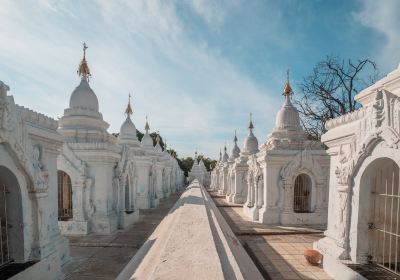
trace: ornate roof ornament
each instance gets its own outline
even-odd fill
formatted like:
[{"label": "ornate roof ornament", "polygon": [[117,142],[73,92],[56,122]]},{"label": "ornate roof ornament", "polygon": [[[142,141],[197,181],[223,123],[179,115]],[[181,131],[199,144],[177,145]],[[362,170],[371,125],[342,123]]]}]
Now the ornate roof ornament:
[{"label": "ornate roof ornament", "polygon": [[289,96],[293,95],[293,92],[291,86],[290,87],[289,77],[290,73],[288,68],[287,73],[287,79],[286,83],[284,87],[283,95],[285,96]]},{"label": "ornate roof ornament", "polygon": [[83,44],[83,58],[80,63],[77,73],[82,79],[84,79],[89,82],[89,77],[91,77],[90,69],[86,60],[86,51],[88,48],[85,42]]},{"label": "ornate roof ornament", "polygon": [[128,117],[129,116],[133,114],[133,111],[131,105],[131,101],[130,103],[131,99],[131,95],[129,92],[129,99],[127,107],[125,111],[125,115],[126,113]]},{"label": "ornate roof ornament", "polygon": [[233,139],[236,144],[238,140],[236,130],[236,128],[234,134],[234,139]]},{"label": "ornate roof ornament", "polygon": [[250,113],[250,119],[248,128],[251,130],[255,128],[254,127],[252,120],[252,115],[254,114]]}]

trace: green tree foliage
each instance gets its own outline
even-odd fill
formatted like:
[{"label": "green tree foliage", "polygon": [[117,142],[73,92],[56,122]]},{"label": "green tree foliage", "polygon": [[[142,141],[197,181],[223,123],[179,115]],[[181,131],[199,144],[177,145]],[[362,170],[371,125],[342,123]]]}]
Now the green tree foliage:
[{"label": "green tree foliage", "polygon": [[187,177],[189,172],[191,169],[193,165],[194,159],[191,157],[186,157],[181,159],[177,158],[178,162],[178,163],[180,167],[184,172],[185,176]]}]

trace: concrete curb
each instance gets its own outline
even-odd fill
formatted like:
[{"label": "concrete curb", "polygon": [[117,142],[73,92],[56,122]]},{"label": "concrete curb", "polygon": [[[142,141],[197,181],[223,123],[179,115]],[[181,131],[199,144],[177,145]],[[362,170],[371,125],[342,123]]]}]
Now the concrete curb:
[{"label": "concrete curb", "polygon": [[140,249],[119,275],[117,280],[134,279],[264,279],[228,225],[204,187],[195,180],[186,190],[167,215]]}]

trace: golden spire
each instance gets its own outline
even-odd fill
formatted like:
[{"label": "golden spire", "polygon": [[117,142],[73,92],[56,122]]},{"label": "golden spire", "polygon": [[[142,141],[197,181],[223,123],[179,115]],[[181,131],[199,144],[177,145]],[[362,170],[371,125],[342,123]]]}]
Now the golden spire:
[{"label": "golden spire", "polygon": [[125,112],[127,115],[128,116],[132,115],[133,114],[133,110],[132,110],[130,102],[131,98],[131,94],[129,92],[129,99],[127,107],[125,111]]},{"label": "golden spire", "polygon": [[254,129],[254,126],[252,120],[252,113],[250,113],[250,119],[248,128],[250,129]]},{"label": "golden spire", "polygon": [[289,96],[293,94],[292,88],[291,88],[289,80],[289,68],[287,71],[287,81],[285,85],[283,95],[285,96]]},{"label": "golden spire", "polygon": [[83,53],[84,53],[82,61],[81,61],[77,72],[79,76],[85,79],[87,80],[85,81],[89,81],[89,77],[91,77],[91,75],[89,67],[86,60],[86,51],[88,48],[85,42],[83,44]]}]

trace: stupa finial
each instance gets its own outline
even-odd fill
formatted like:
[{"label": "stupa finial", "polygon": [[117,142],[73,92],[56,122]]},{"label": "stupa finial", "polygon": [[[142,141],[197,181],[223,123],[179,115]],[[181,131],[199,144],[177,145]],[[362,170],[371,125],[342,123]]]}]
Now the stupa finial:
[{"label": "stupa finial", "polygon": [[129,92],[128,99],[129,97],[128,102],[128,104],[126,109],[125,112],[127,115],[128,116],[132,115],[133,113],[133,111],[131,105],[131,101],[130,103],[131,99],[131,95]]},{"label": "stupa finial", "polygon": [[252,120],[252,115],[254,114],[250,113],[250,119],[248,128],[251,130],[255,128],[254,127]]},{"label": "stupa finial", "polygon": [[89,77],[91,77],[90,69],[86,60],[86,51],[88,48],[85,42],[83,44],[83,57],[81,61],[77,72],[79,76],[87,81],[89,81]]},{"label": "stupa finial", "polygon": [[288,69],[286,74],[287,78],[287,79],[284,89],[283,95],[286,96],[291,96],[293,93],[292,89],[290,85],[290,70]]}]

